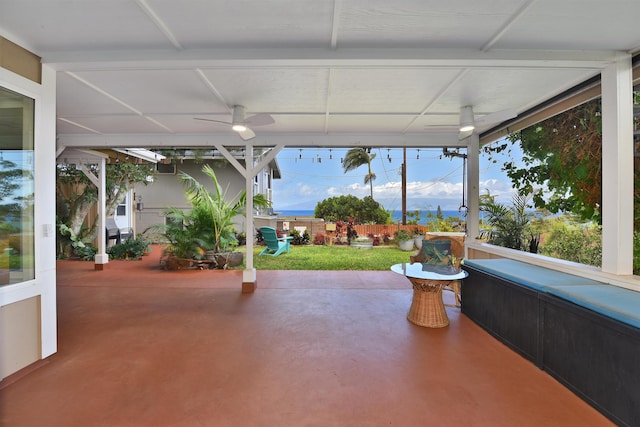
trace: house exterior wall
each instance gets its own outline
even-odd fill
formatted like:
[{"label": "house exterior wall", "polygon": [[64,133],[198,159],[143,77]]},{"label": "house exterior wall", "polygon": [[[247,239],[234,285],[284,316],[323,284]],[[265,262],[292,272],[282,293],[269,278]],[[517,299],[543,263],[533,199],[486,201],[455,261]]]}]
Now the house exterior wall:
[{"label": "house exterior wall", "polygon": [[[246,189],[245,177],[231,165],[225,161],[215,160],[200,162],[186,159],[182,161],[177,161],[174,174],[157,174],[153,182],[146,185],[137,185],[134,192],[136,200],[141,200],[144,206],[143,210],[135,212],[136,234],[141,233],[153,226],[165,223],[164,210],[168,207],[175,207],[186,210],[190,209],[190,205],[184,194],[184,185],[180,182],[179,175],[183,171],[214,191],[212,180],[201,171],[204,164],[208,164],[213,168],[222,190],[226,195],[226,199],[230,200]],[[265,171],[258,173],[258,182],[254,181],[254,190],[267,195],[266,186],[268,182],[264,177]],[[235,218],[237,232],[246,231],[244,217],[240,216]]]}]

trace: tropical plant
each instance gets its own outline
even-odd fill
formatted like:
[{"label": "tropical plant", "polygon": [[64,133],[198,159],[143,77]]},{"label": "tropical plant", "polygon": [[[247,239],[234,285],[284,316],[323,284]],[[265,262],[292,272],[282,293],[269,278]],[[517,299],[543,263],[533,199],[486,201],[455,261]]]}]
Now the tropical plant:
[{"label": "tropical plant", "polygon": [[358,236],[357,232],[354,227],[356,221],[352,218],[347,218],[347,221],[336,221],[336,233],[339,235],[346,233],[348,243],[355,239],[359,237]]},{"label": "tropical plant", "polygon": [[322,233],[316,233],[314,236],[313,241],[313,245],[324,245],[326,242],[326,235]]},{"label": "tropical plant", "polygon": [[371,154],[371,148],[351,148],[346,154],[342,162],[344,173],[354,170],[364,165],[367,165],[368,171],[364,178],[364,185],[369,184],[370,188],[370,196],[373,200],[373,182],[376,178],[376,174],[372,172],[371,165],[372,160],[376,157],[375,153]]},{"label": "tropical plant", "polygon": [[59,247],[58,250],[58,258],[64,259],[78,254],[86,245],[83,241],[70,227],[63,223],[57,217],[57,242]]},{"label": "tropical plant", "polygon": [[529,198],[516,193],[512,198],[512,205],[509,206],[496,202],[495,197],[488,193],[480,196],[480,210],[487,214],[487,222],[492,228],[482,235],[487,238],[489,243],[500,246],[523,251],[527,251],[530,247],[529,243],[533,235],[533,232],[529,224],[533,216],[529,211]]},{"label": "tropical plant", "polygon": [[[189,201],[193,207],[191,216],[189,218],[192,222],[192,228],[198,232],[199,239],[203,241],[204,250],[213,250],[217,252],[222,252],[237,244],[234,227],[234,218],[245,214],[246,200],[246,191],[239,193],[232,197],[228,197],[227,190],[223,191],[212,168],[208,165],[204,165],[201,171],[211,179],[213,186],[213,191],[185,172],[180,173],[179,178],[186,188],[185,193]],[[253,197],[253,207],[269,207],[270,203],[262,194],[258,194]]]},{"label": "tropical plant", "polygon": [[189,259],[203,259],[205,251],[201,248],[205,246],[205,242],[200,236],[200,231],[194,225],[190,214],[174,207],[168,207],[163,212],[166,219],[166,224],[161,224],[150,227],[150,230],[159,232],[168,241],[168,247],[164,250],[170,255],[178,258]]}]

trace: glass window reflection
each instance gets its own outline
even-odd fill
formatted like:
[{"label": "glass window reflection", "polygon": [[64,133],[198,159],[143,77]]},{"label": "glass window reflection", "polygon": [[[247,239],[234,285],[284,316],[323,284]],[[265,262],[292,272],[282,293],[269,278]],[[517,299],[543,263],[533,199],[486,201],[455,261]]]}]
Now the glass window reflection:
[{"label": "glass window reflection", "polygon": [[0,88],[0,286],[34,279],[35,274],[34,243],[34,143],[33,138],[34,116],[34,100],[4,88]]}]

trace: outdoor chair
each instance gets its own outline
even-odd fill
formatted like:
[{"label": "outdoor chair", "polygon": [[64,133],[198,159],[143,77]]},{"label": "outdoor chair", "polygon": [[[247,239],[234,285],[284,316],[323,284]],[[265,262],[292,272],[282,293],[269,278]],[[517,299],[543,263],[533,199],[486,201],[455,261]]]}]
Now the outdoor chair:
[{"label": "outdoor chair", "polygon": [[[460,267],[458,266],[464,255],[464,246],[458,240],[445,236],[434,236],[429,238],[425,237],[425,240],[446,240],[450,241],[450,249],[452,254],[457,258],[456,267]],[[461,282],[457,280],[450,283],[452,284],[448,286],[445,289],[453,291],[455,298],[455,307],[461,307]],[[420,250],[415,254],[410,257],[410,262],[413,263],[417,262],[421,263],[424,259],[424,255],[422,250]]]},{"label": "outdoor chair", "polygon": [[114,218],[106,218],[105,223],[106,243],[108,244],[111,240],[115,240],[115,244],[121,244],[123,240],[125,241],[133,237],[133,229],[129,228],[119,228]]},{"label": "outdoor chair", "polygon": [[259,255],[266,255],[277,256],[284,252],[289,253],[290,251],[290,240],[292,240],[292,237],[278,237],[275,229],[271,227],[260,227],[260,231],[263,237],[264,241],[267,246]]}]

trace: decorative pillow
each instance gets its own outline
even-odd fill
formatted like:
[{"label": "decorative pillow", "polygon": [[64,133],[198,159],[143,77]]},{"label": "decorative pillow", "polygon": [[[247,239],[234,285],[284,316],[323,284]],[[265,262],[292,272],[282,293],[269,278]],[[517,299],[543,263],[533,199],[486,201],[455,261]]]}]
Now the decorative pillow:
[{"label": "decorative pillow", "polygon": [[457,274],[460,270],[454,257],[451,252],[451,240],[430,240],[424,239],[422,245],[422,252],[423,256],[422,267],[422,271],[431,271],[440,274]]}]

